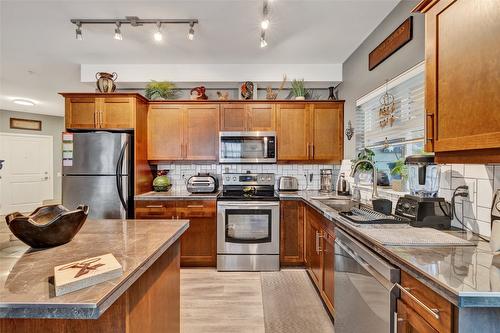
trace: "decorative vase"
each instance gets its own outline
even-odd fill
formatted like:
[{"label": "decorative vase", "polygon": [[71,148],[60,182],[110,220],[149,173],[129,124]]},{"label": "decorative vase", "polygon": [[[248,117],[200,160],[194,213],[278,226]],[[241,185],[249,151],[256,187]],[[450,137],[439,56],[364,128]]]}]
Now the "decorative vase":
[{"label": "decorative vase", "polygon": [[116,88],[116,86],[114,82],[117,78],[117,74],[115,72],[111,73],[103,72],[100,72],[96,73],[96,80],[97,78],[96,84],[98,91],[102,93],[107,93],[114,92]]},{"label": "decorative vase", "polygon": [[168,170],[161,170],[157,172],[157,176],[153,181],[153,188],[155,192],[164,192],[168,191],[171,187],[171,183],[169,178],[167,176]]},{"label": "decorative vase", "polygon": [[240,88],[240,94],[243,100],[250,100],[254,98],[254,83],[250,81],[247,81],[243,83]]},{"label": "decorative vase", "polygon": [[297,96],[296,95],[295,100],[305,100],[305,96]]}]

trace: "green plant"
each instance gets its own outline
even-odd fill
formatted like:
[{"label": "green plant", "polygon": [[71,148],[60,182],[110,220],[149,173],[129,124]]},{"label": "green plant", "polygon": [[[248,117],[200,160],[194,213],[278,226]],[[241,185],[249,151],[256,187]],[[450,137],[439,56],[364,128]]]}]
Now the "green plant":
[{"label": "green plant", "polygon": [[296,97],[305,97],[307,93],[305,86],[305,84],[304,79],[299,80],[295,79],[291,81],[291,90],[292,94]]},{"label": "green plant", "polygon": [[145,90],[145,97],[151,100],[165,99],[176,99],[177,95],[176,85],[173,83],[168,81],[164,81],[160,82],[152,80],[151,82],[147,84]]},{"label": "green plant", "polygon": [[[354,167],[354,164],[361,160],[368,160],[374,163],[375,163],[374,158],[375,154],[372,150],[367,148],[363,148],[363,150],[362,150],[358,153],[357,158],[350,160]],[[368,171],[372,170],[372,166],[368,163],[362,163],[358,166],[357,170],[362,171]]]},{"label": "green plant", "polygon": [[398,176],[402,178],[400,179],[406,180],[408,176],[408,171],[407,167],[405,163],[405,159],[403,158],[396,161],[394,166],[390,171],[392,176]]}]

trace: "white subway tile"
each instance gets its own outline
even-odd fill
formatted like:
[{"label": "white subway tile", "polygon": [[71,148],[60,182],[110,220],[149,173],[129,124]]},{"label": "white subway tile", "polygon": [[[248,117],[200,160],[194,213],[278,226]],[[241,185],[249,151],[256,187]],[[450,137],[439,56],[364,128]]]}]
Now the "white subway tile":
[{"label": "white subway tile", "polygon": [[464,171],[464,164],[452,164],[452,169],[453,175],[451,176],[456,177],[463,177],[465,172]]},{"label": "white subway tile", "polygon": [[476,218],[481,221],[489,223],[491,222],[491,212],[490,208],[481,207],[477,207],[477,209]]},{"label": "white subway tile", "polygon": [[477,206],[473,203],[468,201],[464,201],[462,202],[463,210],[463,215],[468,218],[475,219],[477,218]]},{"label": "white subway tile", "polygon": [[493,197],[493,181],[491,180],[478,179],[477,182],[477,195],[476,202],[478,206],[484,207],[491,208]]},{"label": "white subway tile", "polygon": [[464,168],[465,171],[464,176],[469,178],[486,179],[492,179],[493,177],[493,166],[488,165],[474,164],[466,164]]},{"label": "white subway tile", "polygon": [[441,167],[440,187],[440,188],[449,189],[451,188],[451,184],[452,174],[451,165],[444,165],[442,166]]},{"label": "white subway tile", "polygon": [[500,189],[500,165],[496,165],[494,168],[494,190]]}]

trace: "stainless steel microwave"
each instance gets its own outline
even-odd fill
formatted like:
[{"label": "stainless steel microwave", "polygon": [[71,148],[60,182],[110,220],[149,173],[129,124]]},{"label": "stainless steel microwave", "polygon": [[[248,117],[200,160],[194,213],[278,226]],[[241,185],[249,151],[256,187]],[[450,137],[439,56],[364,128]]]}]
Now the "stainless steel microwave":
[{"label": "stainless steel microwave", "polygon": [[270,132],[252,131],[240,132],[227,131],[219,133],[219,163],[276,163],[276,132]]}]

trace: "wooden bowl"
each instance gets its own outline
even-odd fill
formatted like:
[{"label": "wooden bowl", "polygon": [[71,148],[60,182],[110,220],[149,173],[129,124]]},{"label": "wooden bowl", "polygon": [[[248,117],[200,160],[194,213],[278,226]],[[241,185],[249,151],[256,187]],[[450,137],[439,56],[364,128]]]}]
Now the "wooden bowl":
[{"label": "wooden bowl", "polygon": [[44,248],[58,246],[71,241],[76,234],[81,228],[86,220],[89,211],[89,207],[85,205],[78,206],[76,210],[70,211],[62,205],[48,205],[37,208],[34,212],[27,216],[16,212],[6,216],[6,221],[9,228],[16,237],[28,245],[34,248]]}]

